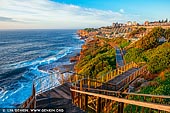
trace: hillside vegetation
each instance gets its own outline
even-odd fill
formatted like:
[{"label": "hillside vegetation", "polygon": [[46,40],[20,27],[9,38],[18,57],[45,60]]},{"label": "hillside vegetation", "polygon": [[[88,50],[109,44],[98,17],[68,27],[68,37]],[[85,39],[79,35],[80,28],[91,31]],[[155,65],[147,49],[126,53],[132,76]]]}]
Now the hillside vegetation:
[{"label": "hillside vegetation", "polygon": [[[170,45],[169,38],[170,34],[169,29],[167,30],[160,28],[155,28],[145,36],[135,43],[132,48],[128,50],[125,56],[126,61],[129,62],[134,61],[138,63],[139,62],[146,62],[148,65],[148,70],[152,73],[158,73],[169,67],[170,67]],[[167,41],[168,42],[162,43],[164,44],[159,43],[159,38],[161,37],[165,37]]]},{"label": "hillside vegetation", "polygon": [[[135,43],[134,42],[133,48],[129,49],[126,54],[125,57],[126,61],[129,62],[134,61],[137,63],[142,62],[146,62],[150,74],[143,75],[143,79],[144,77],[146,81],[147,82],[143,83],[148,85],[142,85],[137,88],[139,94],[140,93],[144,94],[163,95],[169,95],[170,97],[170,39],[169,41],[170,35],[170,29],[168,29],[166,30],[159,27],[160,28],[155,28],[140,40]],[[166,38],[166,42],[164,43],[160,43],[159,40],[160,37],[164,37]],[[143,101],[143,98],[132,97],[134,98],[134,99]],[[131,109],[130,105],[128,105],[125,110],[127,111]],[[138,112],[142,112],[142,107],[138,107]],[[144,113],[148,113],[150,109],[146,109],[145,108]],[[170,100],[168,99],[164,99],[163,102],[169,102]],[[135,111],[137,107],[133,106],[132,106],[132,110]],[[146,100],[149,102],[152,100],[148,99]]]},{"label": "hillside vegetation", "polygon": [[144,51],[143,49],[139,48],[133,48],[128,50],[125,56],[126,62],[132,62],[130,61],[141,62],[146,62],[148,65],[148,70],[152,73],[158,73],[169,67],[170,67],[170,42],[167,42],[163,44],[158,46],[155,48],[147,50]]},{"label": "hillside vegetation", "polygon": [[[148,79],[149,80],[157,81],[160,77],[156,78],[155,77],[155,74],[157,77],[161,72],[165,72],[165,70],[169,70],[170,68],[170,29],[163,29],[160,27],[156,27],[158,28],[154,28],[144,36],[140,38],[137,42],[132,44],[127,40],[123,38],[119,37],[120,38],[114,38],[110,39],[104,38],[95,37],[84,45],[80,55],[80,59],[75,66],[76,73],[84,75],[92,77],[90,78],[95,78],[104,75],[108,72],[115,69],[116,67],[115,51],[114,46],[118,46],[122,48],[123,48],[129,45],[131,46],[131,48],[127,50],[125,55],[124,57],[126,61],[126,63],[133,61],[137,63],[144,62],[147,64],[147,67],[150,73],[150,74],[154,75],[152,79]],[[161,82],[157,82],[158,87],[162,87],[163,88],[160,94],[161,94],[167,95],[168,94],[163,92],[168,92],[166,87],[165,89],[164,86],[168,85],[166,84],[166,85]],[[141,93],[145,92],[149,93],[153,92],[157,92],[158,89],[154,88],[150,90],[144,87],[141,91]],[[135,35],[135,33],[140,34],[138,33],[143,33],[146,29],[140,28],[142,29],[136,30],[138,31],[133,31],[132,35]],[[165,78],[165,83],[169,83],[170,84],[168,80],[170,75],[167,71],[163,78]],[[166,41],[167,42],[161,43],[159,41],[159,39],[163,37],[165,37]],[[145,75],[144,79],[151,75]],[[155,79],[156,80],[153,80],[154,77]]]},{"label": "hillside vegetation", "polygon": [[105,75],[108,72],[112,70],[116,69],[116,64],[115,51],[114,46],[118,46],[123,48],[124,47],[130,44],[129,43],[127,40],[126,40],[120,37],[121,38],[117,38],[111,39],[95,37],[94,39],[90,41],[85,44],[84,45],[84,49],[82,49],[80,57],[80,59],[75,66],[75,69],[77,73],[82,75],[89,76],[92,78],[94,78]]},{"label": "hillside vegetation", "polygon": [[90,42],[86,45],[88,49],[82,50],[81,58],[76,65],[75,68],[78,74],[87,75],[85,76],[90,76],[92,78],[96,78],[94,77],[100,76],[107,73],[107,72],[116,68],[115,66],[116,64],[115,53],[115,49],[110,46],[109,44],[95,40],[95,41]]}]

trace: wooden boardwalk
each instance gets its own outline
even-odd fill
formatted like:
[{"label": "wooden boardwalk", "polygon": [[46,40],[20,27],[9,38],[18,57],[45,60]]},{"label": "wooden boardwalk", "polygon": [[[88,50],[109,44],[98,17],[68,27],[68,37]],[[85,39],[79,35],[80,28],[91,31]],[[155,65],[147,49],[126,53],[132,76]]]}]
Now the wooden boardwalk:
[{"label": "wooden boardwalk", "polygon": [[119,67],[124,66],[124,62],[122,53],[121,52],[120,48],[116,47],[115,46],[116,50],[116,61],[117,67]]},{"label": "wooden boardwalk", "polygon": [[[95,113],[93,112],[102,113],[100,112],[107,113],[113,112],[116,113],[124,113],[122,112],[128,113],[132,111],[136,113],[141,112],[142,108],[142,113],[146,110],[151,113],[157,111],[158,113],[163,112],[170,112],[170,105],[169,101],[170,97],[168,96],[162,96],[143,94],[129,93],[121,92],[126,89],[128,85],[140,75],[145,73],[147,69],[146,65],[139,67],[136,63],[132,62],[125,65],[122,52],[118,47],[115,47],[116,51],[116,59],[117,69],[114,70],[98,78],[94,79],[90,79],[89,77],[80,75],[76,75],[65,78],[63,74],[54,75],[48,76],[48,82],[50,87],[46,86],[44,88],[49,90],[47,91],[43,89],[44,86],[41,78],[38,80],[40,84],[39,85],[40,89],[36,89],[36,81],[33,85],[33,89],[31,97],[22,104],[21,108],[52,108],[65,109],[67,113],[84,113],[85,111]],[[57,86],[55,80],[56,82],[56,77],[61,79],[59,81],[63,85]],[[129,111],[125,111],[126,105],[130,106]],[[139,100],[143,97],[143,101]]]},{"label": "wooden boardwalk", "polygon": [[113,79],[109,81],[107,82],[111,84],[116,84],[123,79],[129,76],[133,73],[139,69],[137,68],[132,68],[127,71],[123,73],[118,76],[117,76]]},{"label": "wooden boardwalk", "polygon": [[84,111],[72,104],[71,94],[70,89],[70,84],[68,83],[64,83],[64,84],[50,90],[36,96],[36,108],[64,108],[66,111],[66,113],[84,113]]},{"label": "wooden boardwalk", "polygon": [[[125,85],[129,82],[134,80],[137,76],[145,72],[146,70],[146,66],[143,66],[139,68],[137,65],[137,67],[132,63],[133,64],[129,65],[120,68],[123,70],[117,70],[112,72],[117,72],[120,74],[117,76],[109,77],[109,75],[104,77],[109,78],[103,82],[92,80],[88,78],[84,78],[73,80],[68,80],[72,82],[72,84],[71,85],[68,81],[62,85],[61,85],[50,90],[40,94],[36,96],[36,106],[33,105],[35,105],[34,100],[35,102],[35,89],[33,84],[33,93],[31,97],[22,105],[22,108],[64,108],[66,113],[82,113],[86,111],[94,113],[94,112],[101,113],[101,112],[106,113],[114,112],[117,113],[124,113],[122,112],[128,113],[128,111],[125,111],[126,107],[127,106],[131,107],[130,108],[129,112],[134,112],[136,113],[141,111],[142,109],[142,112],[148,111],[149,112],[170,112],[170,105],[169,101],[170,97],[169,96],[151,95],[145,94],[127,93],[116,91],[112,89],[115,85],[117,91],[117,87],[118,85],[118,89]],[[125,67],[129,67],[126,71]],[[144,100],[139,100],[140,98]],[[122,72],[124,73],[120,73],[120,71]],[[104,83],[104,87],[102,86]]]}]

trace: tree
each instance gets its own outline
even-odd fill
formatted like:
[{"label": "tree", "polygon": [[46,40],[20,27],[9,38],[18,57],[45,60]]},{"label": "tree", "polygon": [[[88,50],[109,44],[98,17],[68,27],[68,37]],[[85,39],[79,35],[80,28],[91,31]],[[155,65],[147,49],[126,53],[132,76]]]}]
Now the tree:
[{"label": "tree", "polygon": [[165,23],[169,21],[168,20],[167,17],[165,21],[164,20]]},{"label": "tree", "polygon": [[164,23],[164,20],[162,19],[161,23]]}]

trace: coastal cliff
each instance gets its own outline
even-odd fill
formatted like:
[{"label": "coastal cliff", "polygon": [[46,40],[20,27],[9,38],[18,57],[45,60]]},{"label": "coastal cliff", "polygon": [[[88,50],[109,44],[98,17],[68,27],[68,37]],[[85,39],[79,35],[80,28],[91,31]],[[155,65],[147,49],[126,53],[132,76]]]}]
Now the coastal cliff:
[{"label": "coastal cliff", "polygon": [[88,32],[84,30],[78,30],[77,33],[80,37],[80,39],[86,39],[88,36]]},{"label": "coastal cliff", "polygon": [[[84,45],[82,45],[82,48],[80,54],[75,57],[72,58],[72,61],[76,61],[76,63],[74,67],[74,71],[80,74],[85,75],[90,75],[91,79],[96,77],[101,76],[112,70],[116,68],[115,53],[114,46],[118,46],[121,48],[127,48],[126,50],[125,59],[127,63],[133,61],[137,63],[141,62],[145,62],[148,66],[148,73],[140,78],[142,80],[139,80],[131,85],[136,87],[137,88],[133,91],[137,91],[143,93],[147,92],[148,93],[154,92],[155,91],[147,88],[148,87],[150,88],[155,87],[158,91],[160,87],[161,87],[165,88],[160,92],[157,93],[161,94],[165,94],[164,91],[166,91],[167,86],[163,86],[167,83],[164,84],[163,81],[168,81],[170,71],[169,70],[170,65],[169,64],[170,59],[168,55],[170,50],[169,47],[169,40],[168,36],[170,36],[169,33],[170,35],[169,29],[165,29],[158,27],[148,30],[141,28],[130,32],[130,37],[139,36],[139,39],[134,42],[129,42],[129,40],[130,39],[121,37],[113,38],[99,37],[95,35],[91,36],[89,34],[91,33],[88,33]],[[167,42],[161,43],[159,41],[159,37],[160,37],[164,35]],[[85,31],[81,31],[83,35]],[[80,31],[79,32],[81,35]]]}]

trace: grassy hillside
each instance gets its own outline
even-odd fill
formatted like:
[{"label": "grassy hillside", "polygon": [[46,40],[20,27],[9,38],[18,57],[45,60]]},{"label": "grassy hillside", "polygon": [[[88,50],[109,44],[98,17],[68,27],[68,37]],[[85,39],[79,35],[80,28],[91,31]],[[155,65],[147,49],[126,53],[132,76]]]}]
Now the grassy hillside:
[{"label": "grassy hillside", "polygon": [[115,50],[110,45],[106,43],[102,44],[101,43],[100,41],[94,41],[93,43],[89,43],[86,45],[88,49],[82,51],[81,59],[78,62],[75,67],[76,71],[80,74],[85,75],[90,75],[90,77],[95,78],[96,76],[100,76],[106,73],[111,70],[115,69],[116,62],[115,55]]},{"label": "grassy hillside", "polygon": [[146,62],[148,65],[148,70],[152,73],[158,73],[169,67],[170,67],[170,42],[167,42],[163,44],[156,47],[156,48],[145,50],[138,48],[132,48],[128,50],[125,56],[126,61],[129,62],[133,61],[138,62]]},{"label": "grassy hillside", "polygon": [[90,75],[91,79],[92,78],[98,77],[104,75],[108,72],[115,69],[116,67],[115,51],[114,46],[118,46],[123,48],[124,47],[130,44],[129,43],[127,40],[126,40],[120,37],[120,38],[109,39],[105,38],[94,38],[93,41],[90,41],[88,42],[84,45],[86,49],[84,49],[80,52],[82,53],[80,57],[80,59],[75,66],[75,69],[78,74],[86,75],[86,76]]},{"label": "grassy hillside", "polygon": [[[169,29],[166,30],[159,27],[157,28],[155,28],[145,36],[135,43],[133,44],[132,48],[128,50],[126,55],[125,56],[126,61],[129,62],[133,61],[138,62],[146,62],[148,65],[148,70],[152,73],[156,73],[160,72],[169,67],[170,67],[170,43],[168,39],[169,39],[170,34]],[[160,37],[165,37],[167,41],[167,42],[162,44],[160,43],[159,42],[159,38],[162,38]]]},{"label": "grassy hillside", "polygon": [[145,87],[142,88],[140,92],[141,93],[147,94],[160,95],[170,95],[170,72],[165,72],[165,73],[163,72],[159,75],[161,76],[159,76],[152,81],[150,82],[149,86]]},{"label": "grassy hillside", "polygon": [[[158,95],[170,95],[170,45],[169,38],[170,34],[169,29],[167,30],[160,28],[155,28],[144,37],[136,43],[135,43],[131,49],[127,50],[127,52],[125,56],[126,61],[129,62],[134,61],[138,63],[139,62],[146,62],[148,69],[150,73],[149,75],[143,75],[143,76],[147,81],[148,85],[144,85],[143,87],[137,87],[140,88],[139,93],[149,94]],[[166,38],[167,42],[163,43],[164,44],[158,42],[159,37],[161,37],[163,36]],[[146,78],[152,78],[149,76],[154,76],[154,75],[158,76],[156,78],[148,79]],[[130,106],[128,105],[125,110],[130,110]],[[135,111],[136,107],[134,106],[132,106],[132,110]],[[145,111],[143,112],[148,113],[149,111],[149,109],[145,109]],[[138,109],[139,111],[137,112],[141,112],[142,108],[140,107]],[[136,98],[138,101],[138,98],[134,97],[133,96],[134,100]],[[170,101],[170,100],[162,100],[165,101]],[[139,99],[142,101],[142,98]],[[152,100],[148,100],[148,102],[150,101]]]}]

